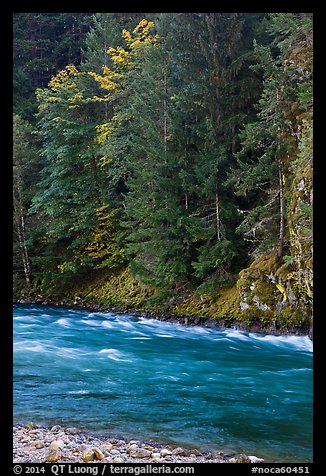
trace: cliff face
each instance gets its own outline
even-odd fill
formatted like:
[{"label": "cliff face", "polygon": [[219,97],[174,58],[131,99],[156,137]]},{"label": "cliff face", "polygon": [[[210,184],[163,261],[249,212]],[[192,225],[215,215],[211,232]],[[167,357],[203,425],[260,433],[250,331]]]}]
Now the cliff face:
[{"label": "cliff face", "polygon": [[265,254],[254,261],[249,268],[241,271],[237,283],[237,288],[240,298],[239,305],[241,310],[250,314],[260,312],[259,321],[273,325],[277,328],[309,328],[312,323],[312,314],[311,301],[306,289],[301,284],[299,279],[300,273],[297,269],[293,261],[291,261],[280,266],[277,257],[273,254]]},{"label": "cliff face", "polygon": [[295,172],[290,194],[288,223],[291,255],[294,257],[293,264],[293,271],[291,277],[296,289],[297,304],[306,305],[311,306],[313,297],[313,235],[312,217],[313,195],[312,155],[308,153]]},{"label": "cliff face", "polygon": [[265,316],[272,315],[276,325],[284,326],[299,325],[310,325],[312,331],[313,277],[313,229],[312,216],[313,194],[312,131],[312,120],[311,113],[304,113],[296,117],[296,126],[286,139],[293,144],[289,149],[290,153],[287,158],[285,173],[283,178],[286,204],[286,231],[285,235],[286,249],[283,257],[279,259],[276,252],[271,250],[255,259],[248,268],[241,271],[237,283],[237,288],[239,293],[241,310],[249,312],[257,309]]}]

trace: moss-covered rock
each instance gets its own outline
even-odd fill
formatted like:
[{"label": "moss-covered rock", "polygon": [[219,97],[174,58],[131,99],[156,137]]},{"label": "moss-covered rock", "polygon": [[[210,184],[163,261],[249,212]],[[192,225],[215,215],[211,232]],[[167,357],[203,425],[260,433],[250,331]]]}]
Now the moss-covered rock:
[{"label": "moss-covered rock", "polygon": [[278,275],[277,260],[271,255],[267,255],[254,261],[250,267],[240,272],[238,282],[232,286],[223,286],[215,290],[213,294],[191,290],[184,286],[178,289],[158,289],[143,283],[126,268],[118,274],[92,276],[75,283],[68,288],[51,290],[51,294],[44,293],[41,287],[35,287],[27,291],[22,288],[15,291],[16,296],[25,302],[27,298],[35,302],[91,308],[100,310],[133,311],[141,311],[156,317],[172,319],[193,325],[198,323],[226,327],[234,326],[243,330],[258,330],[267,331],[291,329],[295,331],[300,331],[300,326],[308,332],[307,324],[310,320],[309,307],[301,308],[294,305],[293,298],[289,299],[289,282],[286,274]]}]

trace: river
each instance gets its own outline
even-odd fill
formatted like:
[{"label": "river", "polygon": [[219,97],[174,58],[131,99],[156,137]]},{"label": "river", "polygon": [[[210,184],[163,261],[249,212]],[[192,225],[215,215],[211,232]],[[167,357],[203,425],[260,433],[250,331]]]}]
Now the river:
[{"label": "river", "polygon": [[14,305],[14,422],[19,423],[33,422],[46,425],[58,424],[129,437],[147,439],[207,450],[220,450],[229,454],[244,453],[264,458],[270,462],[312,462],[312,344],[308,337],[296,336],[280,336],[242,332],[231,329],[212,329],[200,326],[193,327],[125,314],[86,311],[33,305]]}]

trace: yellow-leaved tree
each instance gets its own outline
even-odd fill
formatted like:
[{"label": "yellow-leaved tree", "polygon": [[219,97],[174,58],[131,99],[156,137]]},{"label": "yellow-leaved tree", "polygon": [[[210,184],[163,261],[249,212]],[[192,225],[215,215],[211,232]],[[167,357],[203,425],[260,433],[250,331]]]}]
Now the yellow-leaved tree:
[{"label": "yellow-leaved tree", "polygon": [[[98,148],[102,151],[98,166],[104,169],[111,186],[115,186],[121,190],[125,185],[125,179],[126,171],[120,148],[121,140],[130,118],[129,114],[124,107],[120,108],[120,103],[124,105],[130,91],[128,87],[130,75],[134,75],[141,66],[141,60],[145,50],[149,46],[157,43],[159,37],[151,33],[155,23],[143,19],[134,29],[132,33],[124,29],[121,34],[121,38],[125,46],[112,47],[106,50],[111,59],[112,67],[103,66],[103,71],[101,75],[94,72],[87,72],[93,78],[99,87],[99,93],[90,97],[91,101],[105,104],[104,121],[96,126],[97,134],[95,138]],[[92,234],[92,239],[86,249],[89,257],[96,261],[99,268],[110,268],[118,263],[122,263],[124,259],[123,245],[114,239],[120,216],[124,212],[123,203],[115,203],[115,195],[114,190],[111,194],[111,202],[96,209],[97,225]],[[115,141],[118,135],[119,140]]]},{"label": "yellow-leaved tree", "polygon": [[[113,67],[103,66],[103,73],[100,75],[94,72],[87,73],[93,77],[100,87],[102,91],[102,95],[93,97],[94,100],[108,104],[105,122],[97,126],[98,137],[97,138],[98,143],[101,144],[108,140],[112,133],[122,127],[123,122],[127,118],[116,114],[115,107],[121,99],[126,97],[130,92],[128,88],[128,80],[131,74],[135,74],[136,70],[141,68],[141,60],[145,48],[158,42],[158,35],[152,34],[152,30],[154,27],[154,22],[143,19],[139,23],[134,29],[132,33],[124,29],[121,34],[123,40],[126,45],[115,48],[111,47],[106,51],[113,62]],[[107,156],[103,161],[110,160]]]}]

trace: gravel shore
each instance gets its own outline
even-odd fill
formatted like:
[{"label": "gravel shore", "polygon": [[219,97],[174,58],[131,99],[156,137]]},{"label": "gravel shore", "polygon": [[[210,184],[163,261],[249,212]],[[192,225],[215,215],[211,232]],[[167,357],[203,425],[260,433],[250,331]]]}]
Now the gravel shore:
[{"label": "gravel shore", "polygon": [[31,463],[55,462],[85,463],[92,462],[101,463],[175,463],[179,464],[188,463],[238,463],[243,462],[254,463],[265,461],[254,456],[238,455],[232,457],[225,455],[220,451],[212,452],[202,452],[194,448],[189,449],[139,440],[129,440],[100,436],[94,436],[75,428],[66,428],[56,425],[50,428],[27,424],[26,426],[15,425],[13,429],[13,447],[14,463],[20,463],[24,462]]}]

